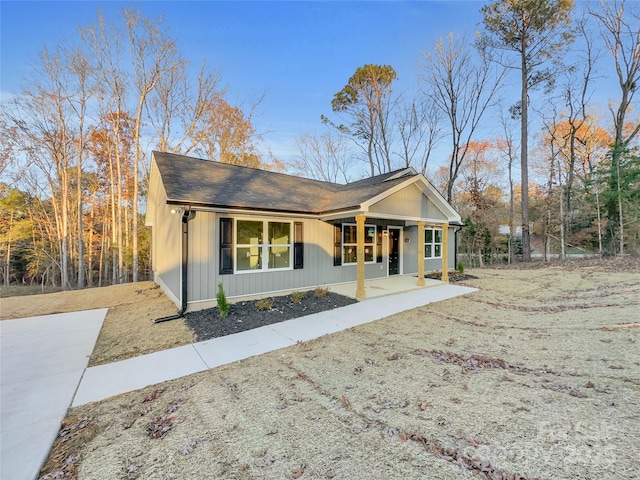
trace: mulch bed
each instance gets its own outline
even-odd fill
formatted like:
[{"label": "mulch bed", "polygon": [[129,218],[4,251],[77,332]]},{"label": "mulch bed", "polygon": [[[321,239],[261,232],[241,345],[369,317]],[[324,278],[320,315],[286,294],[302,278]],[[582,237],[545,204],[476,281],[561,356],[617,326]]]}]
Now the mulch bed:
[{"label": "mulch bed", "polygon": [[327,297],[318,297],[311,291],[306,294],[300,303],[293,303],[291,295],[271,297],[272,305],[271,310],[257,310],[257,300],[240,302],[231,304],[228,316],[224,318],[220,317],[218,309],[214,308],[186,313],[185,318],[186,323],[194,332],[199,341],[220,337],[280,322],[349,305],[358,302],[354,299],[330,292]]},{"label": "mulch bed", "polygon": [[[478,277],[473,275],[466,274],[460,273],[456,271],[449,271],[448,274],[450,283],[456,283],[471,279],[478,279]],[[425,274],[425,278],[440,280],[441,278],[441,272]]]}]

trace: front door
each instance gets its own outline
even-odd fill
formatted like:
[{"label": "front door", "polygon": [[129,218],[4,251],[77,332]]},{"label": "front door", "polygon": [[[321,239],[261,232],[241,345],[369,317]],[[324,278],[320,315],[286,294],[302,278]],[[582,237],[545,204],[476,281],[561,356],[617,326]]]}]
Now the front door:
[{"label": "front door", "polygon": [[388,240],[389,264],[389,268],[388,275],[399,275],[399,261],[400,237],[401,229],[397,228],[388,227]]}]

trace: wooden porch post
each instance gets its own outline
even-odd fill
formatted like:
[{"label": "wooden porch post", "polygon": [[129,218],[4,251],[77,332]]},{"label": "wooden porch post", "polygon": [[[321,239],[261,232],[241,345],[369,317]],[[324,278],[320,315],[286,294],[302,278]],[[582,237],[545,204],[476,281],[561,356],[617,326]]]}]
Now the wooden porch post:
[{"label": "wooden porch post", "polygon": [[357,281],[356,300],[362,300],[366,298],[365,287],[365,253],[364,248],[365,226],[365,215],[360,214],[356,216],[357,232],[357,246],[356,250],[357,262]]},{"label": "wooden porch post", "polygon": [[418,275],[417,286],[425,286],[424,273],[424,225],[425,225],[424,221],[418,221],[417,244]]},{"label": "wooden porch post", "polygon": [[443,223],[442,226],[442,270],[441,281],[445,282],[449,282],[448,271],[448,231],[449,223]]}]

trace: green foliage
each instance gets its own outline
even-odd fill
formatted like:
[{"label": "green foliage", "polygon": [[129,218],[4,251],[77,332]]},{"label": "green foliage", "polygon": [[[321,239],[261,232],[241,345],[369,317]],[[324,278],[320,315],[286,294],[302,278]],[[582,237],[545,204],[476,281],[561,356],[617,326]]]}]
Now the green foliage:
[{"label": "green foliage", "polygon": [[604,209],[608,222],[605,232],[605,248],[609,254],[615,254],[619,248],[616,241],[616,236],[619,242],[620,230],[620,217],[622,213],[624,224],[624,243],[635,251],[637,247],[637,241],[630,243],[639,236],[638,228],[640,213],[640,157],[637,149],[629,149],[622,146],[614,146],[604,167],[599,173],[601,177],[601,182],[607,184],[608,188],[604,188],[601,195]]},{"label": "green foliage", "polygon": [[355,73],[349,78],[348,84],[335,94],[331,103],[333,111],[339,114],[348,120],[348,125],[337,125],[324,116],[320,117],[324,123],[336,129],[342,134],[353,136],[361,145],[368,157],[372,177],[377,169],[380,173],[391,170],[389,127],[389,118],[393,103],[391,86],[398,76],[392,66],[386,65],[379,65],[367,64],[356,69]]},{"label": "green foliage", "polygon": [[464,265],[462,261],[459,261],[457,266],[457,270],[460,274],[464,274]]},{"label": "green foliage", "polygon": [[264,299],[257,300],[255,303],[255,307],[256,311],[268,311],[272,309],[273,307],[273,300],[270,298],[262,298]]},{"label": "green foliage", "polygon": [[317,298],[325,298],[329,296],[330,290],[328,287],[316,287],[314,291],[314,296]]},{"label": "green foliage", "polygon": [[292,302],[297,304],[302,302],[306,296],[306,292],[298,291],[294,291],[291,295]]},{"label": "green foliage", "polygon": [[[522,0],[510,1],[496,0],[482,7],[483,22],[487,31],[493,35],[489,40],[491,46],[520,52],[524,48],[529,52],[528,61],[534,64],[538,64],[543,57],[550,58],[552,52],[561,48],[572,40],[571,23],[571,13],[574,7],[574,0]],[[561,33],[554,37],[553,32]]]},{"label": "green foliage", "polygon": [[219,310],[220,318],[227,318],[230,308],[230,306],[226,298],[222,282],[218,283],[217,304]]}]

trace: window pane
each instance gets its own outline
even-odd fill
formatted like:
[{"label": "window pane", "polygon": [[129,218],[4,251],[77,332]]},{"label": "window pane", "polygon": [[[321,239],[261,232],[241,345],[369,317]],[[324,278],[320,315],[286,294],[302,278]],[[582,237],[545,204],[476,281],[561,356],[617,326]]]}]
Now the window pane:
[{"label": "window pane", "polygon": [[268,222],[268,242],[273,245],[276,244],[291,244],[290,237],[291,224],[283,222]]},{"label": "window pane", "polygon": [[237,244],[259,244],[263,243],[263,222],[257,221],[237,220]]},{"label": "window pane", "polygon": [[280,268],[289,268],[290,264],[290,246],[284,247],[269,247],[269,262],[268,267],[269,269]]},{"label": "window pane", "polygon": [[343,249],[343,263],[355,263],[356,261],[356,247],[354,246],[345,246]]},{"label": "window pane", "polygon": [[433,241],[433,230],[429,229],[426,229],[425,232],[425,243],[432,243]]},{"label": "window pane", "polygon": [[344,243],[354,243],[354,245],[357,241],[357,230],[356,226],[350,225],[345,225],[344,227],[343,225],[344,233]]},{"label": "window pane", "polygon": [[424,256],[425,258],[429,258],[432,257],[432,245],[430,244],[426,244],[424,247]]},{"label": "window pane", "polygon": [[437,257],[441,257],[441,246],[440,244],[436,244],[435,246],[434,244],[434,256]]},{"label": "window pane", "polygon": [[442,243],[442,230],[436,230],[434,231],[435,235],[435,242],[438,243]]},{"label": "window pane", "polygon": [[373,255],[374,249],[372,246],[366,246],[365,249],[365,262],[372,262],[374,259]]},{"label": "window pane", "polygon": [[262,258],[261,254],[262,248],[260,247],[237,247],[237,270],[257,270],[262,269]]},{"label": "window pane", "polygon": [[376,230],[375,226],[365,226],[365,238],[364,242],[367,244],[372,244],[375,242],[375,238]]}]

